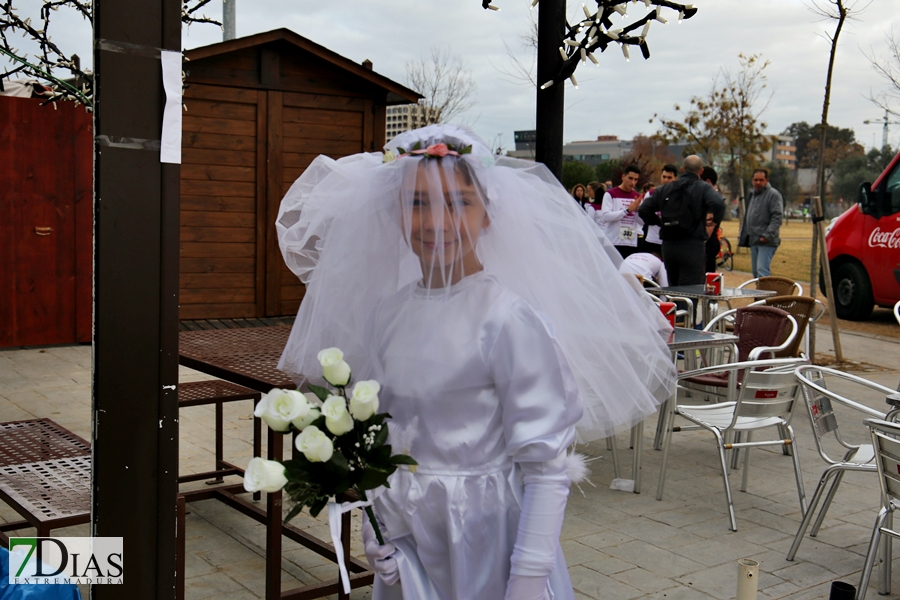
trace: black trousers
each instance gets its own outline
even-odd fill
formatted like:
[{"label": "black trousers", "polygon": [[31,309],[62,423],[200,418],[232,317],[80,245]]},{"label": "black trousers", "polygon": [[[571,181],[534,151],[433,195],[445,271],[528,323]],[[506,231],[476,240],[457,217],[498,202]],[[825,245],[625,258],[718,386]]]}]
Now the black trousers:
[{"label": "black trousers", "polygon": [[669,286],[705,284],[705,241],[696,239],[674,241],[664,240],[662,245],[663,261],[666,269]]}]

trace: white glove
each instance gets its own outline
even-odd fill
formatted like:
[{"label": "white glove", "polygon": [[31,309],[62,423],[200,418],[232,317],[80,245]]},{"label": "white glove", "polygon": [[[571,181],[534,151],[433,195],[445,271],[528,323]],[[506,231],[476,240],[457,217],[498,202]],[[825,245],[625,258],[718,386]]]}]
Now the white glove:
[{"label": "white glove", "polygon": [[564,451],[555,459],[542,463],[518,463],[523,473],[524,493],[516,540],[511,558],[511,572],[505,596],[506,600],[546,600],[549,575],[555,567],[561,529],[570,484],[566,469],[566,459]]},{"label": "white glove", "polygon": [[511,575],[508,584],[507,590],[505,596],[505,600],[550,600],[546,592],[548,578],[544,576],[531,576]]},{"label": "white glove", "polygon": [[368,561],[373,570],[379,575],[386,585],[391,586],[397,583],[400,578],[398,565],[394,556],[397,547],[387,541],[384,545],[379,545],[375,531],[365,513],[363,513],[363,524],[362,529],[365,553]]}]

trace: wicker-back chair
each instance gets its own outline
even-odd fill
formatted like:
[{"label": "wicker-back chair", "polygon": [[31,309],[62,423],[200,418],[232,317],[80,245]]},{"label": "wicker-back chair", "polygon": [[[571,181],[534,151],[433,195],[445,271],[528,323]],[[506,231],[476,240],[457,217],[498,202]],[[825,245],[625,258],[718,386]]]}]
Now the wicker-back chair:
[{"label": "wicker-back chair", "polygon": [[[781,295],[766,298],[754,304],[775,307],[785,311],[794,317],[798,325],[799,333],[787,348],[776,353],[775,358],[796,357],[801,356],[801,344],[805,339],[808,346],[808,328],[811,323],[815,323],[825,312],[824,304],[810,297],[791,295]],[[808,355],[808,348],[804,345],[803,349]]]},{"label": "wicker-back chair", "polygon": [[[790,314],[778,308],[759,305],[755,305],[731,310],[721,314],[708,324],[705,330],[714,330],[718,320],[734,317],[734,334],[739,338],[736,343],[737,355],[728,357],[725,362],[742,362],[772,358],[774,354],[787,347],[799,333],[799,329]],[[695,388],[697,391],[715,396],[721,395],[729,386],[727,372],[712,371],[684,378],[680,385],[689,388]],[[732,396],[719,399],[733,402]],[[744,373],[738,372],[738,385]]]},{"label": "wicker-back chair", "polygon": [[789,278],[777,276],[764,276],[747,281],[738,286],[739,289],[751,286],[752,285],[755,289],[773,291],[778,295],[803,295],[803,290],[800,284]]}]

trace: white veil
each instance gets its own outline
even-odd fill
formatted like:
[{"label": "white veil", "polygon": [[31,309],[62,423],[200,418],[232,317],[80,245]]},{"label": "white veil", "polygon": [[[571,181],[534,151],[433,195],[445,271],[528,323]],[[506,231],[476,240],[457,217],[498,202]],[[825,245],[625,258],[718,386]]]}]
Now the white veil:
[{"label": "white veil", "polygon": [[291,187],[282,202],[277,224],[280,246],[289,268],[309,287],[278,368],[294,375],[299,382],[321,371],[316,356],[320,349],[336,346],[344,350],[345,358],[359,376],[369,372],[372,358],[366,335],[374,310],[384,299],[425,287],[434,296],[451,293],[439,274],[466,268],[450,250],[435,259],[439,264],[426,273],[409,240],[416,238],[416,211],[429,210],[420,199],[444,196],[464,209],[466,190],[474,189],[487,211],[489,224],[480,231],[440,203],[433,202],[434,239],[428,240],[429,248],[472,245],[485,270],[507,289],[519,295],[548,323],[574,373],[585,410],[577,431],[582,442],[610,435],[615,428],[634,424],[652,412],[670,395],[675,370],[666,344],[669,328],[657,309],[618,272],[601,231],[542,164],[494,156],[470,129],[449,125],[434,125],[399,135],[387,145],[388,155],[404,155],[386,163],[382,153],[366,153],[335,160],[320,155]]}]

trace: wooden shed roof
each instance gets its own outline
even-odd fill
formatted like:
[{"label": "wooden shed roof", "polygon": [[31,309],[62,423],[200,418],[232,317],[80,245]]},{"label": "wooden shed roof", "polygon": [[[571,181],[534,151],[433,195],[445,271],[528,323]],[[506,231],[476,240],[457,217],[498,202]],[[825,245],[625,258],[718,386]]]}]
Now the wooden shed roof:
[{"label": "wooden shed roof", "polygon": [[188,60],[198,60],[280,41],[289,43],[326,61],[338,68],[350,73],[386,90],[388,104],[416,103],[422,95],[400,84],[322,46],[286,28],[274,30],[185,51]]}]

